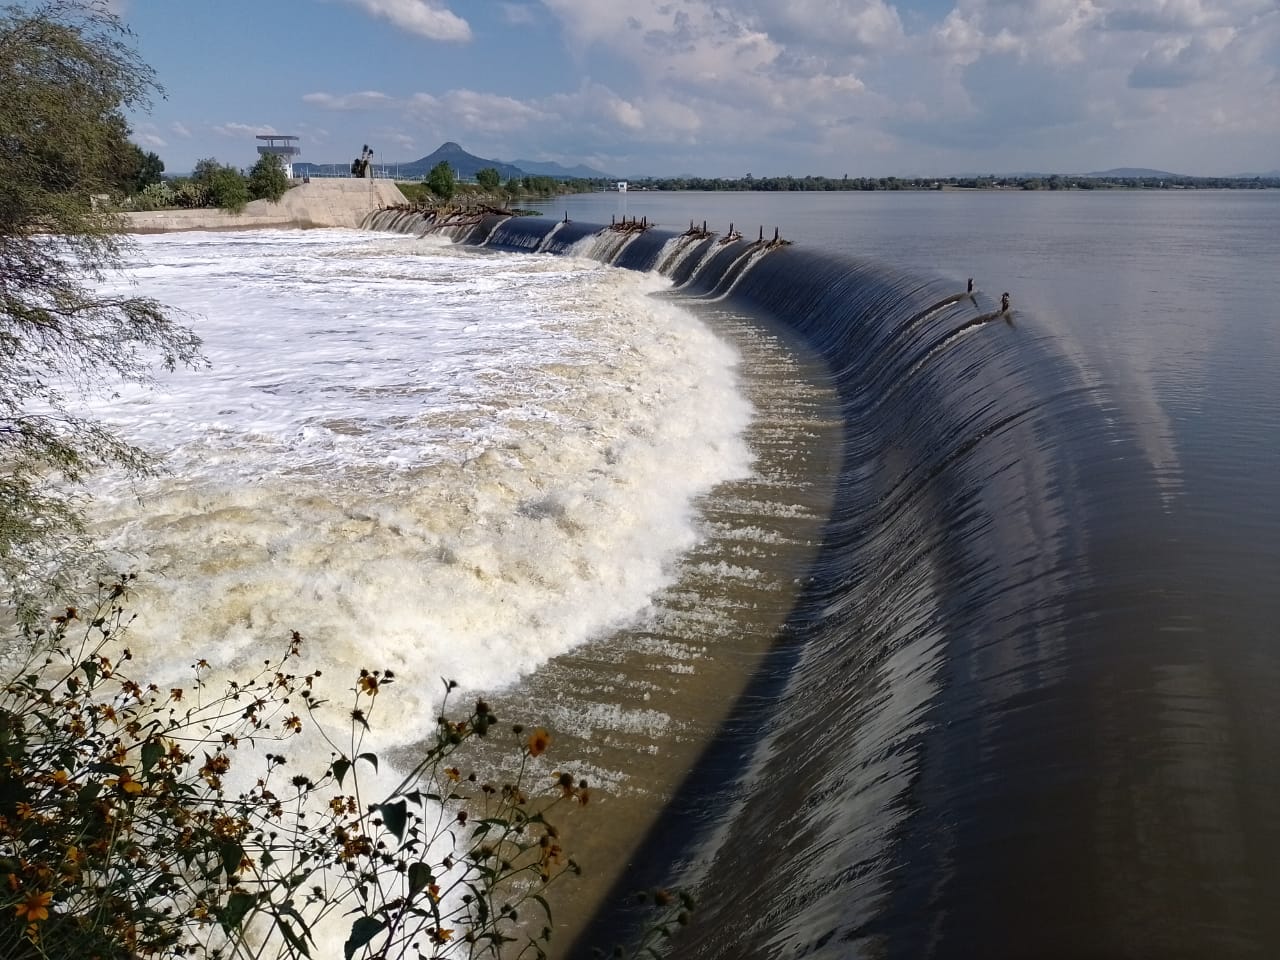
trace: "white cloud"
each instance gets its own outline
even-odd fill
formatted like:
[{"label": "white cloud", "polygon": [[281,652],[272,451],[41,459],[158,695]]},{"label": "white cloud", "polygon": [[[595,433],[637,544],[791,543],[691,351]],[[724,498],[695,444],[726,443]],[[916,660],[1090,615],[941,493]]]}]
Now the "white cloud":
[{"label": "white cloud", "polygon": [[1132,87],[1163,87],[1174,88],[1186,86],[1203,74],[1204,59],[1202,54],[1191,41],[1180,37],[1161,38],[1130,72],[1128,83]]},{"label": "white cloud", "polygon": [[415,139],[411,136],[399,131],[391,130],[389,131],[382,131],[375,135],[375,139],[380,142],[391,143],[402,151],[410,151],[414,149],[416,145]]},{"label": "white cloud", "polygon": [[543,0],[544,5],[560,18],[569,47],[627,64],[639,80],[636,88],[606,100],[609,110],[595,116],[598,122],[608,121],[621,132],[641,133],[657,142],[696,143],[745,137],[751,140],[794,128],[797,114],[808,118],[820,128],[859,108],[850,101],[862,97],[867,87],[856,66],[876,47],[895,48],[904,36],[896,12],[880,0],[797,0],[786,7],[755,0],[730,7],[708,0],[631,0],[623,5],[610,0]]},{"label": "white cloud", "polygon": [[280,133],[272,126],[247,124],[236,122],[228,122],[212,126],[213,131],[224,137],[239,139],[252,138],[261,135],[268,135]]},{"label": "white cloud", "polygon": [[789,43],[793,41],[820,47],[837,47],[847,52],[860,53],[882,52],[896,47],[903,41],[904,29],[896,8],[882,0],[794,0],[781,4],[759,0],[755,0],[752,6],[763,29]]},{"label": "white cloud", "polygon": [[301,98],[304,102],[327,110],[346,111],[374,109],[394,105],[395,99],[383,92],[370,90],[341,95],[335,95],[324,92],[305,93]]},{"label": "white cloud", "polygon": [[407,121],[422,129],[427,140],[433,137],[457,140],[468,135],[487,137],[497,134],[502,138],[541,124],[547,120],[535,103],[527,103],[514,98],[460,88],[438,95],[417,92],[401,103]]},{"label": "white cloud", "polygon": [[502,2],[500,6],[503,12],[503,18],[509,24],[519,26],[530,25],[536,22],[537,16],[536,9],[532,4],[524,3]]},{"label": "white cloud", "polygon": [[974,63],[979,59],[986,48],[986,40],[980,28],[957,9],[953,9],[941,24],[934,29],[932,35],[932,48],[935,54],[952,64],[963,66]]},{"label": "white cloud", "polygon": [[441,99],[444,110],[462,130],[482,132],[498,132],[525,128],[539,118],[539,111],[530,105],[510,97],[467,90],[456,90],[446,93]]},{"label": "white cloud", "polygon": [[1104,23],[1107,29],[1152,32],[1185,32],[1242,22],[1275,9],[1275,3],[1265,0],[1168,0],[1110,0],[1104,4]]},{"label": "white cloud", "polygon": [[[895,98],[912,99],[916,113],[899,110],[885,116],[885,127],[917,145],[948,151],[948,157],[978,157],[998,143],[1002,161],[996,169],[1041,168],[1067,171],[1137,164],[1208,173],[1224,173],[1249,167],[1227,159],[1235,149],[1254,153],[1280,126],[1280,5],[1271,0],[958,0],[945,18],[908,39],[907,54],[914,62],[916,49],[929,59],[896,75]],[[952,160],[943,169],[975,169],[974,161]]]},{"label": "white cloud", "polygon": [[745,15],[698,0],[634,0],[623,5],[612,0],[542,0],[547,7],[561,18],[565,31],[578,46],[601,46],[613,55],[645,69],[645,76],[671,83],[698,86],[729,81],[737,75],[765,69],[776,61],[781,49]]},{"label": "white cloud", "polygon": [[136,123],[131,131],[131,138],[140,145],[160,149],[168,146],[167,141],[161,136],[160,131],[154,123],[147,121]]},{"label": "white cloud", "polygon": [[[644,115],[634,104],[617,97],[612,97],[607,102],[607,111],[618,124],[628,129],[637,131],[644,128]],[[696,115],[687,115],[681,115],[681,119],[685,121],[684,126],[696,129],[697,121]]]},{"label": "white cloud", "polygon": [[404,30],[434,40],[457,42],[466,42],[472,39],[470,27],[466,21],[449,10],[426,0],[345,0],[350,4],[360,7],[374,17],[386,20]]},{"label": "white cloud", "polygon": [[[872,162],[884,173],[1075,167],[1079,158],[1097,156],[1095,168],[1132,163],[1172,166],[1182,156],[1195,169],[1218,173],[1222,163],[1248,170],[1259,163],[1227,161],[1234,144],[1267,144],[1272,157],[1280,123],[1280,8],[1278,0],[954,0],[934,11],[879,0],[496,0],[491,17],[517,27],[540,21],[559,26],[568,55],[537,73],[537,94],[505,71],[493,71],[481,89],[449,89],[423,67],[418,95],[371,72],[367,90],[317,90],[301,98],[313,117],[335,118],[334,145],[369,140],[401,154],[448,139],[489,156],[561,155],[567,162],[590,155],[597,166],[619,172],[712,171],[865,173]],[[469,39],[471,29],[447,10],[449,0],[342,0],[409,30],[442,39],[440,29],[412,25],[420,15],[453,17],[465,28],[451,39]],[[218,132],[241,139],[271,128],[223,123]],[[479,62],[504,55],[494,46],[478,50]],[[314,148],[323,138],[305,135]]]},{"label": "white cloud", "polygon": [[184,124],[179,121],[172,121],[169,128],[176,134],[181,137],[188,139],[192,136],[191,132]]}]

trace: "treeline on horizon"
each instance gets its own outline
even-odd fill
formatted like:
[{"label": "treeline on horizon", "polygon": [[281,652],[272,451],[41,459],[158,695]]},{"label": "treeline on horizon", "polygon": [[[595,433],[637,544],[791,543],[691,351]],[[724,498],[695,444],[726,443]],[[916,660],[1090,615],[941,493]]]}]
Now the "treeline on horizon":
[{"label": "treeline on horizon", "polygon": [[[741,178],[674,177],[629,179],[628,190],[689,191],[939,191],[951,189],[989,190],[1005,189],[1038,190],[1175,189],[1280,189],[1280,177],[1276,177],[1098,176],[1059,175],[935,177],[905,178],[893,177],[842,177],[802,176],[754,177],[749,174]],[[615,188],[616,181],[611,179],[565,180],[569,192],[591,192]]]}]

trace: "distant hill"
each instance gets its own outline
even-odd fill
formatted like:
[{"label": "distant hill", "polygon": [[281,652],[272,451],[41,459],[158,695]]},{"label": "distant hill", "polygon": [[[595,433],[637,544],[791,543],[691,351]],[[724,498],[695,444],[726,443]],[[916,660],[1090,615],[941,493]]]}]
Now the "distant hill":
[{"label": "distant hill", "polygon": [[617,179],[610,175],[585,165],[580,164],[570,167],[554,162],[542,162],[518,159],[512,163],[530,175],[548,176],[559,179]]},{"label": "distant hill", "polygon": [[1117,178],[1126,179],[1149,178],[1160,178],[1164,179],[1183,178],[1185,175],[1147,168],[1115,168],[1109,170],[1084,174],[1084,176],[1096,178]]},{"label": "distant hill", "polygon": [[[411,162],[400,162],[393,167],[375,163],[378,175],[383,176],[389,173],[403,180],[414,180],[422,178],[441,161],[447,161],[460,179],[472,179],[479,170],[487,168],[496,168],[503,180],[525,176],[526,171],[514,165],[495,160],[482,158],[469,153],[455,142],[450,141],[443,144],[430,154]],[[333,164],[294,163],[295,176],[318,175],[329,170]]]},{"label": "distant hill", "polygon": [[399,175],[407,179],[417,179],[424,176],[441,161],[447,161],[460,179],[472,179],[479,170],[492,167],[498,171],[503,180],[523,176],[526,172],[516,166],[495,160],[482,158],[469,153],[455,142],[450,141],[443,144],[430,154],[410,163],[402,163],[398,165]]}]

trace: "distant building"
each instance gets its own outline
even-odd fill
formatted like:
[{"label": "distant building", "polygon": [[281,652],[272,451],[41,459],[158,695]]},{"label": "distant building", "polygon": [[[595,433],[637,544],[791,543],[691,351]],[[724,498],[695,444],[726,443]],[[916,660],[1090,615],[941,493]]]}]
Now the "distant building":
[{"label": "distant building", "polygon": [[617,181],[616,187],[617,191],[621,193],[627,191],[628,187],[628,182],[624,180],[622,181]]},{"label": "distant building", "polygon": [[257,135],[256,139],[266,142],[257,147],[257,151],[260,156],[272,155],[280,157],[287,177],[293,179],[293,158],[299,156],[301,151],[297,144],[299,137],[292,135]]}]

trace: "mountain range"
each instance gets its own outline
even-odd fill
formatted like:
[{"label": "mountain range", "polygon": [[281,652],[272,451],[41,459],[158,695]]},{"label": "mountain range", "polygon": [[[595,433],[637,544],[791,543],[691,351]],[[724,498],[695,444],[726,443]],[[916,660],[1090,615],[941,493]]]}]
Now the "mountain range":
[{"label": "mountain range", "polygon": [[[607,175],[581,164],[574,167],[567,167],[557,163],[521,160],[511,163],[479,157],[468,152],[456,142],[447,141],[430,154],[410,162],[391,165],[374,164],[379,176],[391,175],[403,180],[423,179],[440,161],[448,162],[457,177],[466,180],[473,179],[480,169],[495,168],[504,181],[529,175],[548,176],[559,179],[586,178],[598,178],[607,179]],[[320,175],[332,168],[334,164],[315,164],[300,162],[294,164],[295,176]]]},{"label": "mountain range", "polygon": [[511,163],[530,174],[546,176],[561,179],[616,179],[611,175],[597,170],[584,164],[580,164],[570,167],[556,162],[523,160],[515,160]]},{"label": "mountain range", "polygon": [[1148,168],[1114,168],[1107,170],[1084,174],[1084,176],[1095,178],[1142,179],[1158,178],[1163,179],[1174,179],[1183,178],[1184,175]]}]

